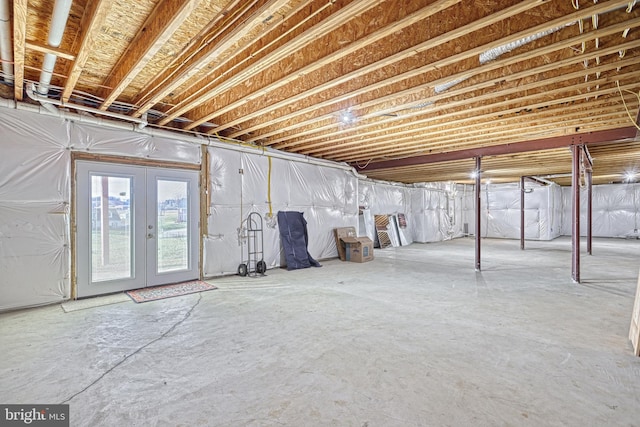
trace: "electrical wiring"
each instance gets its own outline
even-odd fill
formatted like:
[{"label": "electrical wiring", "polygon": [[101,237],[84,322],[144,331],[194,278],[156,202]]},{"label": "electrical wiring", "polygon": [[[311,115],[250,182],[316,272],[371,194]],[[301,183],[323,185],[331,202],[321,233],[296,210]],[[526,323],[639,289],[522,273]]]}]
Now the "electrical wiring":
[{"label": "electrical wiring", "polygon": [[363,169],[367,167],[371,162],[374,159],[372,158],[368,160],[366,164],[362,166],[356,160],[355,164],[359,169]]},{"label": "electrical wiring", "polygon": [[271,195],[271,185],[272,163],[272,158],[271,156],[267,156],[268,160],[268,175],[267,182],[268,184],[267,195],[269,211],[268,216],[270,218],[274,217],[273,216],[272,202]]},{"label": "electrical wiring", "polygon": [[[622,100],[624,106],[628,116],[631,121],[638,130],[640,130],[640,126],[634,119],[630,112],[625,100],[618,80],[616,80],[616,84]],[[634,95],[638,98],[639,105],[640,103],[640,92],[636,94],[635,92],[628,90],[625,89],[625,93],[626,92],[630,93]]]}]

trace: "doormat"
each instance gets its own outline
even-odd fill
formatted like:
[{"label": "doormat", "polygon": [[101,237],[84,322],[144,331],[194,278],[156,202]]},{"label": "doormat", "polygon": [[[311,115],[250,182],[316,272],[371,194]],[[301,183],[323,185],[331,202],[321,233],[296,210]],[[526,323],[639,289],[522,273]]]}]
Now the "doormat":
[{"label": "doormat", "polygon": [[197,280],[196,281],[192,281],[168,285],[155,286],[126,292],[127,295],[137,303],[141,303],[168,298],[195,293],[216,289],[217,287],[203,281]]}]

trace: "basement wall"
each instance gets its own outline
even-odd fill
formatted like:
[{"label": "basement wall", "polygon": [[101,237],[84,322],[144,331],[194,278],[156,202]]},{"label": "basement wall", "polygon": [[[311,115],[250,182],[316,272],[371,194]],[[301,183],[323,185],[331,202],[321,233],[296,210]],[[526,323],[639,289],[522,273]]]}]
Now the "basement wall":
[{"label": "basement wall", "polygon": [[2,108],[0,112],[0,217],[0,311],[14,308],[39,305],[70,299],[71,287],[70,273],[71,253],[70,248],[71,152],[75,150],[99,154],[121,155],[158,160],[170,160],[194,163],[200,162],[200,148],[196,145],[122,130],[108,129],[25,111]]},{"label": "basement wall", "polygon": [[[638,231],[640,224],[640,183],[627,183],[623,184],[610,184],[593,186],[592,193],[592,232],[594,237],[605,237],[636,238],[640,237]],[[562,187],[563,210],[562,215],[562,235],[571,235],[572,215],[572,192],[571,187]],[[587,227],[587,191],[583,188],[580,195],[581,213],[580,217],[581,227],[581,235],[586,237]]]},{"label": "basement wall", "polygon": [[284,264],[276,218],[278,211],[293,211],[302,212],[308,224],[309,252],[317,260],[338,257],[333,231],[337,227],[358,226],[358,178],[350,171],[272,158],[269,167],[269,158],[258,153],[251,154],[228,150],[209,148],[210,163],[211,213],[208,219],[208,234],[204,238],[204,277],[237,273],[239,263],[247,259],[246,234],[246,216],[253,211],[263,216],[264,259],[269,269]]},{"label": "basement wall", "polygon": [[[516,239],[520,239],[520,192],[519,183],[511,183],[507,184],[491,184],[482,186],[481,195],[481,237]],[[561,235],[561,221],[563,208],[562,191],[560,186],[554,185],[544,186],[526,181],[525,186],[525,239],[534,240],[551,240]],[[463,201],[463,229],[468,229],[469,233],[475,235],[474,186],[466,186]]]},{"label": "basement wall", "polygon": [[414,241],[422,243],[437,242],[463,236],[463,208],[466,186],[447,183],[429,183],[417,188],[412,188],[412,215],[415,220],[416,225],[413,230],[413,237]]},{"label": "basement wall", "polygon": [[[38,112],[38,106],[23,105],[20,109],[0,107],[0,267],[0,311],[65,301],[71,297],[71,152],[78,152],[187,163],[197,165],[201,163],[201,144],[132,131],[132,125],[108,123],[95,118],[65,113],[66,117],[56,117]],[[359,206],[366,204],[374,214],[404,213],[407,217],[409,242],[416,236],[427,241],[436,241],[449,233],[422,229],[430,220],[420,216],[436,214],[443,188],[431,189],[364,180],[349,169],[272,157],[270,174],[268,151],[241,152],[225,148],[209,147],[211,202],[207,219],[208,233],[203,237],[204,257],[203,271],[206,277],[236,273],[239,263],[246,259],[246,248],[243,244],[242,222],[250,212],[259,212],[264,218],[264,257],[269,269],[282,264],[278,227],[268,216],[281,210],[302,211],[308,223],[311,256],[320,259],[332,258],[338,255],[332,232],[335,227],[358,226]],[[414,198],[429,202],[413,205]]]},{"label": "basement wall", "polygon": [[[282,210],[303,212],[308,224],[311,256],[321,260],[338,256],[332,232],[335,227],[358,226],[361,207],[375,215],[404,214],[407,221],[406,242],[436,242],[474,233],[473,186],[444,183],[401,185],[365,179],[344,166],[334,167],[298,159],[287,160],[265,151],[244,147],[243,151],[209,146],[211,202],[207,219],[208,233],[203,237],[204,257],[203,271],[206,277],[236,273],[238,265],[246,259],[244,220],[250,212],[257,212],[264,217],[264,259],[270,269],[283,264],[277,225],[270,216]],[[12,108],[0,108],[0,270],[0,311],[58,302],[71,298],[71,258],[70,209],[72,185],[71,172],[72,151],[166,161],[175,161],[197,165],[201,163],[201,144],[118,128],[112,123],[99,124],[99,119],[70,114],[63,118]],[[640,184],[594,186],[594,235],[606,237],[636,237],[639,217]],[[526,238],[548,240],[570,232],[570,189],[526,183],[532,192],[526,194]],[[483,237],[519,239],[519,189],[516,184],[482,186],[482,211]],[[586,208],[586,193],[583,193],[583,213]]]}]

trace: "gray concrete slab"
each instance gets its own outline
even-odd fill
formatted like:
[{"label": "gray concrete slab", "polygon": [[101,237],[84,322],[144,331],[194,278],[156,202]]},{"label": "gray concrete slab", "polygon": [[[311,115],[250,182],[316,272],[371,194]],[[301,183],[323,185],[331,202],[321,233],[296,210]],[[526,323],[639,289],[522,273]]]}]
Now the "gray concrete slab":
[{"label": "gray concrete slab", "polygon": [[270,270],[265,278],[230,277],[212,280],[218,290],[142,304],[124,302],[64,312],[59,305],[0,314],[0,403],[69,403],[73,426],[492,426],[531,426],[638,425],[640,402],[640,359],[633,356],[627,336],[639,267],[640,241],[634,240],[595,239],[593,256],[583,256],[582,285],[570,280],[570,239],[564,238],[549,242],[527,242],[527,251],[519,251],[519,241],[484,240],[482,273],[475,273],[473,240],[469,239],[375,251],[376,260],[363,264],[326,260],[321,268],[294,271]]}]

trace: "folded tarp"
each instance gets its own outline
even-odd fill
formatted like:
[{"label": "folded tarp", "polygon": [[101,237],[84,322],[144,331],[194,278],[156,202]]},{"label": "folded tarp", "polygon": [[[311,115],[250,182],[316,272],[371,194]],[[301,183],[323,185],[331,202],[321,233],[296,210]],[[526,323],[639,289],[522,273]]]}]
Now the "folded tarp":
[{"label": "folded tarp", "polygon": [[307,223],[303,216],[303,212],[287,211],[279,211],[277,215],[280,235],[285,257],[287,270],[292,270],[311,267],[311,266],[318,267],[322,266],[308,253],[308,244]]}]

